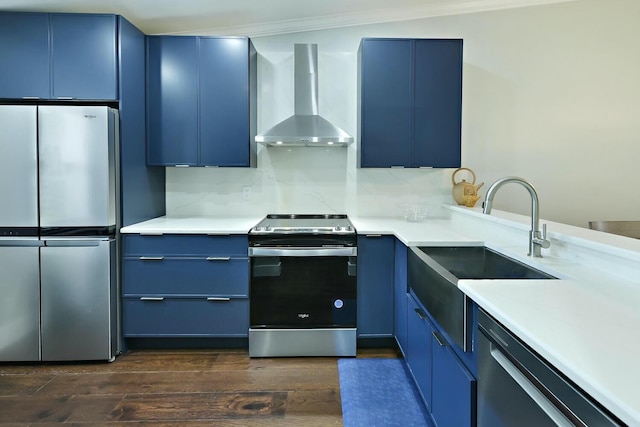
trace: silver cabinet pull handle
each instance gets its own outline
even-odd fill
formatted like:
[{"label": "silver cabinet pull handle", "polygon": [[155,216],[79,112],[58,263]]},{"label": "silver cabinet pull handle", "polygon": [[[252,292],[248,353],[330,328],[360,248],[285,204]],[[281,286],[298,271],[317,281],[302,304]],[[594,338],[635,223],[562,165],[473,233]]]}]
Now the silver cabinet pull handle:
[{"label": "silver cabinet pull handle", "polygon": [[143,301],[164,301],[164,297],[140,297],[140,300]]},{"label": "silver cabinet pull handle", "polygon": [[422,320],[426,319],[427,316],[426,315],[420,308],[415,308],[414,310],[420,319]]},{"label": "silver cabinet pull handle", "polygon": [[207,301],[230,301],[231,299],[232,298],[224,297],[207,297]]},{"label": "silver cabinet pull handle", "polygon": [[140,259],[138,260],[145,261],[160,261],[164,259],[165,258],[161,256],[159,257],[155,257],[143,256],[138,258]]},{"label": "silver cabinet pull handle", "polygon": [[278,248],[260,248],[250,247],[248,253],[250,257],[270,256],[268,257],[280,256],[303,257],[306,256],[357,256],[357,248],[353,247],[320,248],[314,247]]},{"label": "silver cabinet pull handle", "polygon": [[206,260],[209,261],[229,261],[230,259],[230,257],[207,257]]},{"label": "silver cabinet pull handle", "polygon": [[432,330],[432,336],[436,339],[437,343],[442,347],[450,345],[449,344],[441,335],[441,334],[434,330],[433,332]]}]

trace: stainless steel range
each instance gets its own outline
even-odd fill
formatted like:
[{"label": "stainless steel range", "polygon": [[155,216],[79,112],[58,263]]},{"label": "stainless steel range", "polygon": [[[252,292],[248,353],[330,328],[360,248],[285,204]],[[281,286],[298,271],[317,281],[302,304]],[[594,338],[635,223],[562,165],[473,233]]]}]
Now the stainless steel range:
[{"label": "stainless steel range", "polygon": [[346,215],[269,215],[249,232],[249,255],[251,260],[249,353],[251,357],[306,356],[356,356],[356,280],[357,240],[356,231]]}]

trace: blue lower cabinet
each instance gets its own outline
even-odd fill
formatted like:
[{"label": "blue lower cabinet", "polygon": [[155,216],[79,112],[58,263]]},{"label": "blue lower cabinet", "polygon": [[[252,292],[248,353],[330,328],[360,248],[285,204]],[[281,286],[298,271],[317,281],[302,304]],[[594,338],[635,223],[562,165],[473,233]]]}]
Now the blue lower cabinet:
[{"label": "blue lower cabinet", "polygon": [[219,236],[199,235],[125,235],[123,241],[122,283],[123,305],[123,335],[128,338],[147,338],[248,337],[249,321],[249,273],[248,240],[246,235]]},{"label": "blue lower cabinet", "polygon": [[392,338],[394,333],[394,247],[395,237],[391,236],[371,235],[359,235],[357,243],[358,247],[357,270],[357,329],[358,337],[365,338]]},{"label": "blue lower cabinet", "polygon": [[432,400],[432,327],[423,309],[416,302],[411,295],[406,295],[407,303],[407,321],[408,331],[406,357],[406,361],[426,405],[430,409]]},{"label": "blue lower cabinet", "polygon": [[128,338],[137,337],[247,337],[249,325],[249,299],[232,299],[221,297],[182,298],[141,297],[139,298],[125,298],[123,302],[123,320],[124,336]]},{"label": "blue lower cabinet", "polygon": [[475,413],[476,379],[472,373],[456,354],[451,345],[441,333],[428,314],[426,310],[412,295],[407,294],[407,348],[405,352],[405,359],[426,405],[433,419],[438,427],[470,427],[475,425]]},{"label": "blue lower cabinet", "polygon": [[199,257],[125,257],[123,261],[123,292],[128,295],[167,295],[179,296],[192,294],[211,295],[223,295],[231,297],[248,297],[249,289],[249,258]]},{"label": "blue lower cabinet", "polygon": [[459,427],[475,425],[475,403],[476,379],[460,361],[447,342],[439,335],[434,335],[432,343],[432,386],[431,411],[434,419],[439,427]]},{"label": "blue lower cabinet", "polygon": [[395,241],[395,258],[394,301],[395,306],[394,315],[394,332],[399,348],[406,357],[408,347],[407,310],[407,295],[408,291],[407,282],[407,246],[397,239]]},{"label": "blue lower cabinet", "polygon": [[196,256],[200,255],[204,256],[235,257],[246,257],[248,253],[248,237],[244,235],[186,235],[174,234],[152,235],[124,234],[123,239],[123,256]]}]

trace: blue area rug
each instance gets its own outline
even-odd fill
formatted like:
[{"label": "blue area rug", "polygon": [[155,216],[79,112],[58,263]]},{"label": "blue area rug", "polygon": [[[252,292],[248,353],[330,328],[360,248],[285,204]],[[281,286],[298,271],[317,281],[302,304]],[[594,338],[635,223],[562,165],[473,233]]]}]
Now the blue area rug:
[{"label": "blue area rug", "polygon": [[432,427],[432,422],[428,421],[425,407],[412,380],[408,375],[402,359],[356,358],[352,359],[338,359],[338,365],[344,427],[374,427],[399,426]]}]

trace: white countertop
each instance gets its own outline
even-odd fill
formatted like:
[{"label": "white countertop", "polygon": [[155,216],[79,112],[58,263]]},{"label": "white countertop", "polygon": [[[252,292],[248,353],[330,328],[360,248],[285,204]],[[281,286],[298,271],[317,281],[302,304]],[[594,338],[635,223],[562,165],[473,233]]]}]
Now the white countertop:
[{"label": "white countertop", "polygon": [[163,216],[121,228],[121,233],[132,234],[245,234],[263,218],[260,217],[168,217]]},{"label": "white countertop", "polygon": [[[640,425],[640,341],[636,338],[640,331],[640,273],[640,251],[639,241],[547,221],[552,247],[543,251],[544,259],[527,258],[529,218],[498,211],[489,216],[480,214],[478,210],[452,207],[452,218],[427,220],[422,222],[408,222],[401,218],[349,216],[359,234],[393,234],[406,245],[469,245],[484,244],[503,253],[556,276],[563,280],[461,280],[458,286],[482,308],[499,321],[604,406],[629,425]],[[225,218],[171,218],[161,217],[123,228],[122,233],[245,234],[263,217]]]}]

